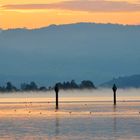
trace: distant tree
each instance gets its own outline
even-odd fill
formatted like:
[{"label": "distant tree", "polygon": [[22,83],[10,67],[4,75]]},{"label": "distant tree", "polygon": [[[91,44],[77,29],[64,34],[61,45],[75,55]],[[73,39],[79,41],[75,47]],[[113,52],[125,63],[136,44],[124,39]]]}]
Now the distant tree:
[{"label": "distant tree", "polygon": [[[96,87],[94,85],[92,81],[86,80],[83,81],[79,84],[76,83],[75,80],[71,80],[69,83],[69,81],[61,83],[62,82],[58,82],[57,84],[59,87],[59,89],[62,89],[66,90],[71,89],[82,89],[86,88],[91,89],[95,89]],[[44,86],[40,86],[42,87],[38,88],[37,84],[33,81],[29,83],[22,83],[20,89],[20,91],[45,91],[54,89],[54,87],[51,87],[51,86],[47,88]],[[19,89],[17,89],[14,85],[13,86],[11,82],[7,82],[5,87],[1,87],[0,85],[0,92],[8,92],[19,91]]]},{"label": "distant tree", "polygon": [[96,88],[92,81],[86,80],[85,80],[81,82],[80,87],[81,88],[96,89],[94,88]]},{"label": "distant tree", "polygon": [[26,83],[22,83],[20,87],[21,90],[24,91],[26,90],[27,84]]},{"label": "distant tree", "polygon": [[36,83],[35,82],[31,82],[30,85],[30,89],[33,90],[38,90],[38,87]]},{"label": "distant tree", "polygon": [[0,92],[5,92],[6,91],[5,87],[0,87]]},{"label": "distant tree", "polygon": [[66,89],[71,89],[71,84],[68,80],[66,83]]},{"label": "distant tree", "polygon": [[76,80],[72,80],[71,83],[71,87],[72,89],[76,89],[79,88],[78,84],[74,81]]},{"label": "distant tree", "polygon": [[5,90],[9,92],[12,91],[17,91],[17,88],[14,86],[13,86],[11,82],[7,82],[6,85],[6,86]]},{"label": "distant tree", "polygon": [[46,87],[42,86],[39,88],[39,91],[46,91],[48,89]]},{"label": "distant tree", "polygon": [[64,84],[63,84],[61,82],[57,83],[57,84],[60,89],[64,89]]},{"label": "distant tree", "polygon": [[70,81],[72,82],[66,81],[68,82],[62,82],[64,83],[58,82],[57,85],[58,85],[60,89],[65,89],[63,90],[68,89],[77,89],[78,87],[78,86],[74,80]]},{"label": "distant tree", "polygon": [[80,85],[78,85],[73,79],[70,83],[69,81],[65,82],[61,83],[62,82],[57,83],[60,89],[65,89],[63,90],[72,89],[81,89],[86,88],[91,89],[95,89],[95,88],[94,84],[90,81],[89,80],[85,80],[80,83]]},{"label": "distant tree", "polygon": [[12,90],[12,86],[11,82],[7,82],[6,89],[7,91],[11,91]]},{"label": "distant tree", "polygon": [[30,84],[26,84],[26,83],[21,84],[21,90],[24,91],[34,91],[38,90],[38,87],[36,83],[34,82],[30,82]]}]

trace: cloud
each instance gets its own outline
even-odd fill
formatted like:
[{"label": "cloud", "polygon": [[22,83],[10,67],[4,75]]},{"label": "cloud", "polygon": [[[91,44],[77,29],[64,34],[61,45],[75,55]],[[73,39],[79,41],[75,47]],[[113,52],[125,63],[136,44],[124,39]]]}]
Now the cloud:
[{"label": "cloud", "polygon": [[55,9],[66,10],[79,11],[96,12],[126,12],[130,11],[131,12],[135,12],[140,11],[140,3],[131,3],[122,1],[118,1],[96,0],[73,0],[69,1],[65,1],[56,3],[44,4],[27,4],[7,5],[3,5],[2,8],[9,9],[29,10],[34,9],[39,9],[37,10],[44,9]]}]

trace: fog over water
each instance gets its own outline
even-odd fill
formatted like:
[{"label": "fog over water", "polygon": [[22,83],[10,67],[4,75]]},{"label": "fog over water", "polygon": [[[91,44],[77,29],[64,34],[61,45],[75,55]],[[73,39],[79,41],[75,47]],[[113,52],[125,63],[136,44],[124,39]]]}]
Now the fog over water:
[{"label": "fog over water", "polygon": [[[59,100],[63,102],[63,101],[67,102],[86,101],[112,101],[112,98],[113,94],[112,89],[99,89],[97,90],[69,90],[63,91],[65,90],[60,90],[59,95]],[[46,102],[44,101],[54,102],[55,100],[55,92],[53,91],[48,91],[46,92],[25,92],[7,93],[1,93],[0,96],[1,99],[0,102],[22,102],[27,101],[42,102],[40,101]],[[117,100],[120,101],[140,101],[140,89],[118,89],[117,92]],[[17,99],[18,97],[18,101]]]}]

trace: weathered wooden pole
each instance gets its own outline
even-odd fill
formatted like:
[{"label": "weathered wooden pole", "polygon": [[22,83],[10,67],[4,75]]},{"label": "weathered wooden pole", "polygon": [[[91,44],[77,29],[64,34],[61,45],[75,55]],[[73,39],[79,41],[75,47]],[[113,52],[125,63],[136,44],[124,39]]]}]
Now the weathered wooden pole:
[{"label": "weathered wooden pole", "polygon": [[114,96],[114,105],[116,105],[116,94],[117,88],[115,84],[114,84],[112,88],[114,94],[113,98]]},{"label": "weathered wooden pole", "polygon": [[58,99],[58,96],[59,88],[57,83],[55,86],[55,90],[54,88],[56,95],[56,109],[59,109],[59,106],[58,101],[59,103]]},{"label": "weathered wooden pole", "polygon": [[114,105],[116,105],[116,92],[114,92]]}]

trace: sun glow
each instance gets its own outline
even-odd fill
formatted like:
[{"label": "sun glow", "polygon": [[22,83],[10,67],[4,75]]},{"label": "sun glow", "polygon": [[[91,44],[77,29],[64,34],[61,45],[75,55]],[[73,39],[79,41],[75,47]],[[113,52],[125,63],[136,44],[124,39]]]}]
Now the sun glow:
[{"label": "sun glow", "polygon": [[[80,7],[82,8],[77,10],[75,7],[69,7],[69,4],[65,9],[65,3],[62,4],[62,0],[48,0],[44,2],[44,0],[30,0],[30,2],[27,0],[13,0],[11,3],[11,0],[3,0],[1,1],[0,2],[0,28],[6,29],[9,28],[17,28],[21,27],[32,28],[38,28],[52,24],[64,24],[80,22],[87,22],[108,23],[129,24],[140,24],[140,9],[139,9],[135,11],[135,8],[132,7],[136,5],[130,5],[133,4],[140,4],[140,2],[139,2],[135,0],[122,0],[124,1],[118,0],[111,0],[117,4],[117,2],[126,2],[130,4],[127,10],[125,11],[116,11],[104,12],[104,6],[103,9],[97,9],[92,11],[88,11],[86,8],[88,7],[82,7],[83,5]],[[17,4],[21,6],[25,4],[51,4],[50,6],[46,5],[47,8],[39,9],[35,7],[37,5],[34,5],[35,9],[30,9],[10,8],[12,9],[4,7],[6,5],[15,5]],[[71,0],[72,3],[77,0]],[[59,5],[52,5],[54,4],[58,3],[57,4]],[[66,3],[69,0],[65,0]],[[110,9],[114,9],[111,6]],[[124,4],[124,8],[126,8],[125,6]]]}]

